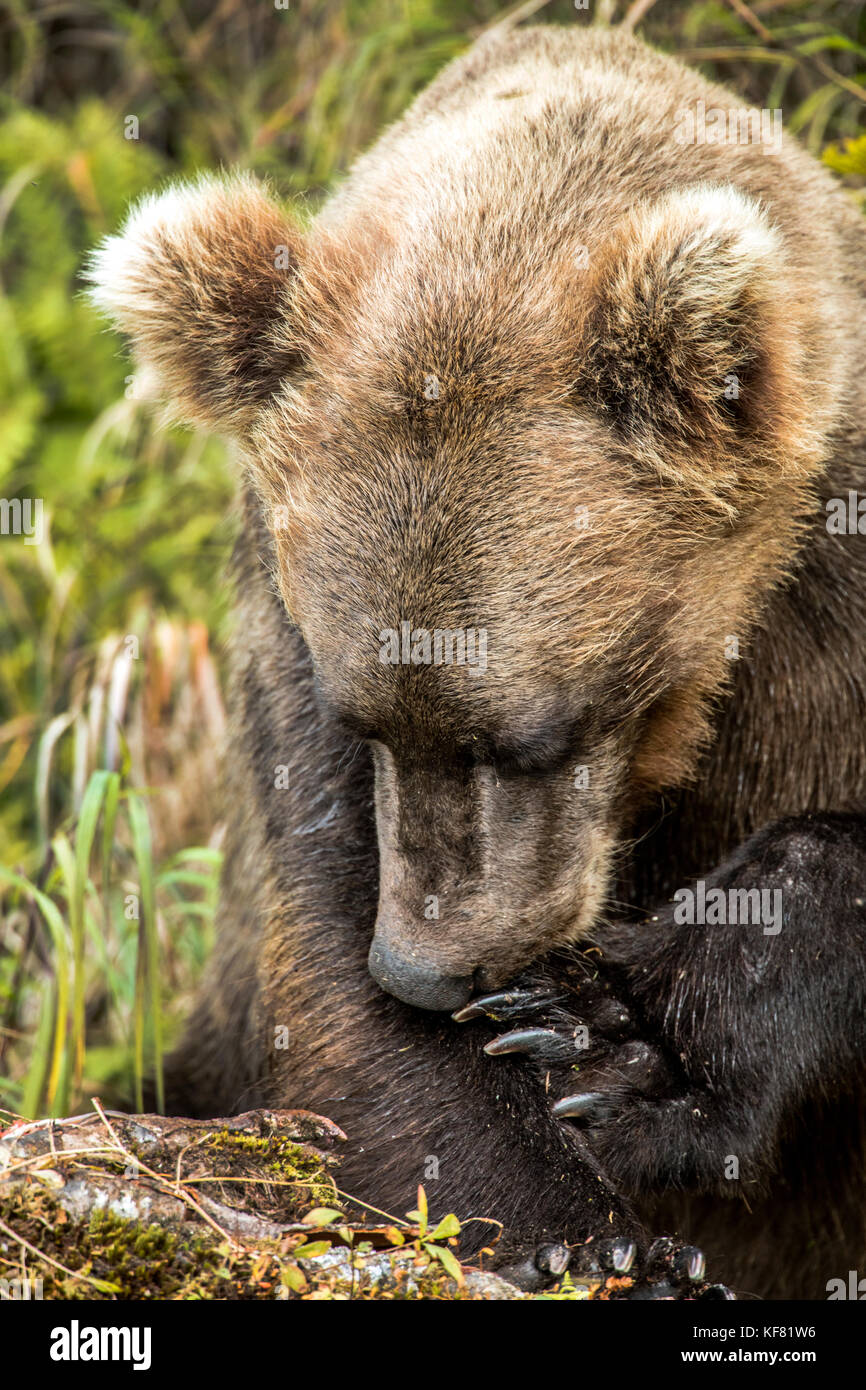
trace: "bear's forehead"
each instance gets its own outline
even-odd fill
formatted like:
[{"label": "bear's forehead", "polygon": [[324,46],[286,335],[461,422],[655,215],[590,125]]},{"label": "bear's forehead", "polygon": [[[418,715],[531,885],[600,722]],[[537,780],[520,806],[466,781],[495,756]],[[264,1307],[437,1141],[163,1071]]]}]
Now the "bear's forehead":
[{"label": "bear's forehead", "polygon": [[[405,685],[385,677],[377,658],[383,632],[399,633],[401,665],[405,626],[424,634],[486,632],[486,667],[469,677],[473,692],[504,690],[516,674],[529,690],[534,662],[542,673],[542,689],[576,667],[609,669],[609,651],[631,647],[644,614],[653,609],[654,587],[669,588],[669,574],[651,572],[658,567],[658,518],[636,489],[623,485],[625,473],[598,427],[582,424],[573,409],[535,412],[513,404],[476,428],[466,412],[433,412],[419,420],[410,414],[369,412],[362,417],[327,416],[321,395],[275,450],[270,465],[287,497],[275,533],[283,596],[316,656],[331,672],[351,671],[356,690],[370,681],[388,691],[391,704]],[[443,669],[430,686],[451,691],[453,676]]]},{"label": "bear's forehead", "polygon": [[[627,581],[621,582],[622,556],[608,554],[605,571],[578,573],[592,563],[562,549],[527,555],[525,535],[482,511],[477,517],[467,496],[459,523],[450,511],[420,508],[410,521],[394,497],[395,509],[388,515],[383,501],[372,525],[370,512],[349,530],[338,512],[332,526],[307,533],[305,546],[293,552],[288,536],[283,552],[284,595],[310,649],[327,699],[370,737],[396,743],[458,744],[471,733],[505,745],[516,743],[518,730],[544,729],[544,746],[555,746],[575,716],[575,704],[594,703],[611,711],[613,692],[633,692],[660,646],[660,629]],[[642,596],[651,589],[644,578]]]},{"label": "bear's forehead", "polygon": [[306,358],[309,374],[343,397],[354,401],[363,391],[393,410],[419,407],[430,412],[461,399],[483,413],[484,403],[529,395],[559,397],[573,378],[581,297],[586,281],[570,238],[548,238],[542,250],[527,242],[525,218],[512,214],[505,220],[489,217],[473,205],[460,217],[417,213],[401,231],[353,220],[336,237],[314,236],[315,253],[301,267],[291,302],[292,332]]}]

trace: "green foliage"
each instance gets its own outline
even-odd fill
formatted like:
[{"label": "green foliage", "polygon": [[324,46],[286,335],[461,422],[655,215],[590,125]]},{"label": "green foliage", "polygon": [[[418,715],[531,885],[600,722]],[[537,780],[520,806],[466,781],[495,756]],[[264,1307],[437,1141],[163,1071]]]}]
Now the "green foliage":
[{"label": "green foliage", "polygon": [[866,108],[866,8],[838,0],[818,4],[813,0],[756,0],[750,5],[734,0],[698,0],[690,5],[671,0],[653,5],[639,31],[650,40],[701,67],[708,76],[725,83],[753,105],[782,110],[786,129],[798,135],[817,156],[827,140],[854,136],[862,129]]},{"label": "green foliage", "polygon": [[857,138],[829,145],[823,151],[824,162],[860,190],[859,197],[866,212],[866,134]]},{"label": "green foliage", "polygon": [[[176,1024],[177,998],[162,999],[168,982],[159,962],[162,955],[182,960],[188,953],[199,966],[204,937],[212,935],[220,857],[216,850],[185,849],[170,857],[157,873],[152,860],[150,827],[143,797],[124,786],[121,774],[100,769],[89,778],[76,824],[54,835],[39,885],[0,865],[0,889],[5,895],[6,922],[15,928],[23,945],[44,927],[51,948],[48,968],[33,961],[22,979],[11,951],[0,957],[0,1009],[38,1018],[35,1036],[30,1039],[28,1068],[24,1076],[0,1078],[8,1097],[8,1107],[29,1118],[44,1113],[63,1116],[89,1092],[109,1090],[120,1097],[135,1097],[138,1110],[143,1109],[145,1080],[152,1077],[158,1106],[163,1102],[162,1065],[165,1006]],[[94,1034],[133,1039],[133,1047],[88,1046]],[[88,1026],[87,1003],[94,1018]]]}]

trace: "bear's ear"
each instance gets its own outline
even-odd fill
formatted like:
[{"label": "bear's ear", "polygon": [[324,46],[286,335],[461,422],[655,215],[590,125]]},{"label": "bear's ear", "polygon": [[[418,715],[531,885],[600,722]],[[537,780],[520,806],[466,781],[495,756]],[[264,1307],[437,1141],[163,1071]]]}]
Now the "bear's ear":
[{"label": "bear's ear", "polygon": [[752,497],[764,496],[775,465],[797,472],[818,448],[803,364],[802,335],[779,237],[758,204],[729,185],[696,185],[633,209],[592,261],[580,312],[577,393],[609,422],[636,460],[648,463],[658,476],[731,515]]},{"label": "bear's ear", "polygon": [[147,197],[132,210],[121,233],[107,238],[92,255],[87,273],[91,301],[131,338],[134,354],[149,389],[166,398],[175,413],[186,421],[242,434],[258,407],[297,365],[298,356],[292,341],[289,300],[298,265],[299,235],[253,177],[236,175],[176,185],[159,195]]}]

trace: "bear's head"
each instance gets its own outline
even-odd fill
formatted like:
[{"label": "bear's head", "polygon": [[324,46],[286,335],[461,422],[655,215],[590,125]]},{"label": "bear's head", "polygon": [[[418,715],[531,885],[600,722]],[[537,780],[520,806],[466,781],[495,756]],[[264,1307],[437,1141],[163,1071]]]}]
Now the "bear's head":
[{"label": "bear's head", "polygon": [[689,777],[708,736],[711,706],[771,589],[791,563],[821,457],[827,392],[807,363],[815,297],[792,277],[779,235],[758,203],[730,186],[691,185],[636,206],[605,230],[584,264],[561,232],[549,255],[531,254],[516,227],[427,220],[384,228],[366,209],[303,233],[253,179],[233,176],[176,188],[143,203],[93,257],[93,298],[130,337],[141,370],[181,417],[233,436],[271,523],[283,602],[311,652],[322,698],[373,752],[381,892],[369,967],[385,989],[422,1008],[456,1009],[475,988],[495,987],[540,953],[581,937],[603,909],[618,846],[642,800]]}]

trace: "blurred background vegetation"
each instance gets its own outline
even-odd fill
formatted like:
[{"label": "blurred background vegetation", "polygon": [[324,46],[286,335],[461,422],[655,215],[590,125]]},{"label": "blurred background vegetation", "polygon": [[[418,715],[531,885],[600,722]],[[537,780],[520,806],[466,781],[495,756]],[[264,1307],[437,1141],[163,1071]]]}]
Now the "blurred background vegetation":
[{"label": "blurred background vegetation", "polygon": [[67,1113],[92,1095],[133,1100],[176,1032],[210,942],[219,865],[218,751],[223,725],[223,648],[230,614],[222,574],[232,544],[232,472],[223,444],[198,434],[158,428],[133,398],[124,351],[81,297],[81,266],[88,248],[118,225],[130,200],[170,178],[220,166],[239,166],[269,176],[280,194],[314,211],[330,185],[444,63],[505,14],[565,25],[624,22],[762,107],[782,108],[786,125],[862,199],[866,181],[866,8],[849,0],[692,0],[588,0],[502,6],[491,0],[72,0],[11,0],[0,17],[0,498],[43,498],[45,536],[38,546],[0,535],[0,1105],[26,1116]]}]

